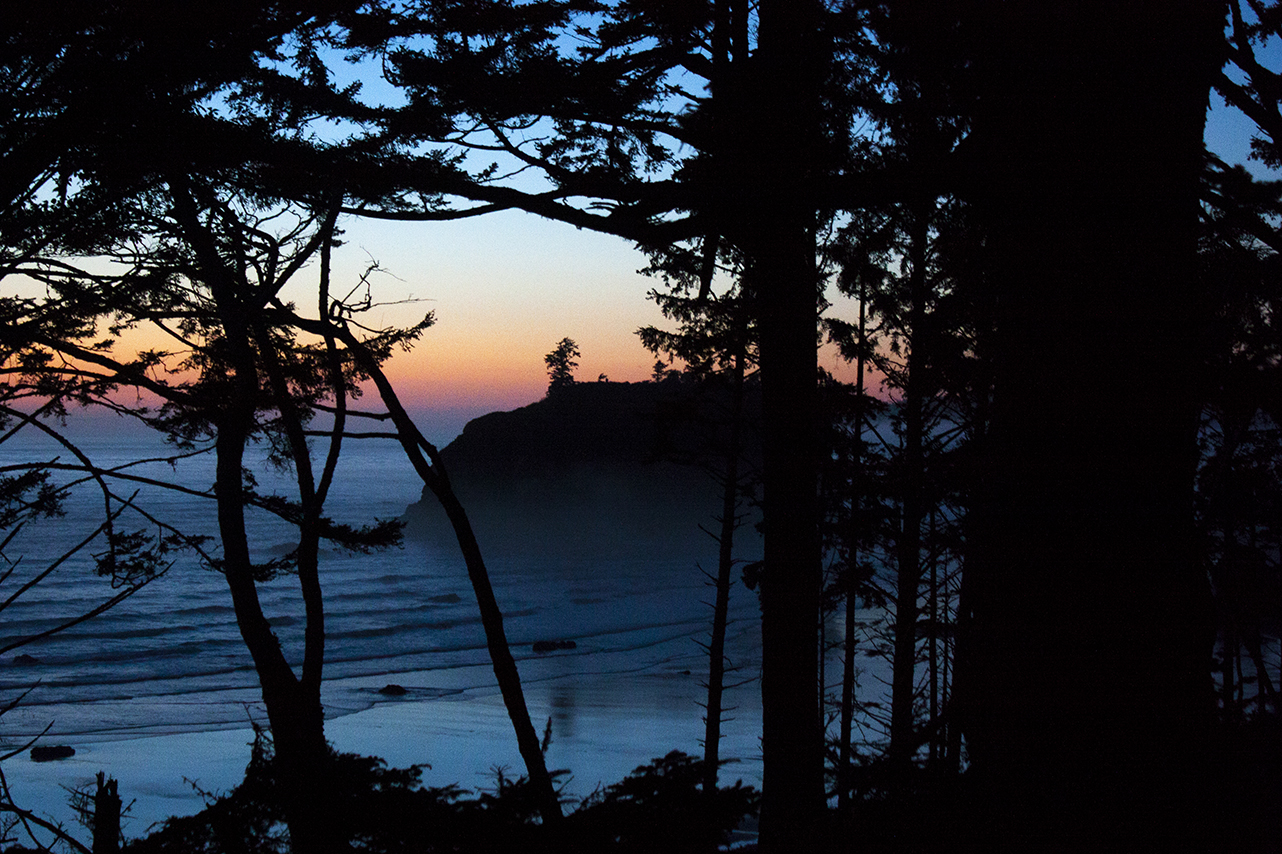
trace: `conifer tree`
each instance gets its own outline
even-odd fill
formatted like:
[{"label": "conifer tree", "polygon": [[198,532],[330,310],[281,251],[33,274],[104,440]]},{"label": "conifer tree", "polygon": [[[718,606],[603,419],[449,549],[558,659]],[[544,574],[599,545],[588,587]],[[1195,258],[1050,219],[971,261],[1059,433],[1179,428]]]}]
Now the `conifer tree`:
[{"label": "conifer tree", "polygon": [[581,354],[577,344],[571,339],[567,337],[562,339],[551,352],[546,355],[544,360],[547,367],[549,379],[548,394],[550,395],[563,390],[575,382],[574,372],[578,365],[577,359]]},{"label": "conifer tree", "polygon": [[[721,263],[732,282],[724,293],[716,294],[703,256],[674,247],[664,252],[656,252],[648,272],[661,274],[668,290],[650,292],[666,318],[679,322],[675,332],[646,326],[637,331],[644,346],[654,354],[683,364],[685,377],[701,385],[701,394],[721,403],[713,417],[719,422],[711,428],[721,440],[709,451],[716,462],[708,466],[722,493],[715,533],[710,532],[718,544],[717,570],[707,574],[714,591],[712,627],[708,644],[709,670],[706,684],[703,791],[711,795],[717,787],[726,680],[733,667],[724,653],[735,556],[735,535],[742,518],[742,507],[753,494],[756,475],[747,464],[747,383],[755,379],[756,351],[751,319],[746,312],[741,288],[732,278],[744,274],[736,265],[733,251]],[[662,359],[655,364],[658,379],[672,375]]]}]

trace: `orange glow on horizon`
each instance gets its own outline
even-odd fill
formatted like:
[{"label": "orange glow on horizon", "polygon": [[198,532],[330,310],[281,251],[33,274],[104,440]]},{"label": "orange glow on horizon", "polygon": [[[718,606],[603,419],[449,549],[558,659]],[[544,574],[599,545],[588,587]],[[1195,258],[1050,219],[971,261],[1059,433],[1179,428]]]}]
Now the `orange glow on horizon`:
[{"label": "orange glow on horizon", "polygon": [[[446,330],[430,329],[412,352],[395,354],[385,367],[388,376],[408,406],[425,409],[436,407],[459,408],[513,409],[543,398],[548,380],[544,358],[560,338],[547,340],[511,339],[497,334],[487,335],[455,334]],[[615,381],[641,381],[649,378],[653,359],[633,336],[619,340],[603,335],[577,335],[570,329],[566,334],[578,343],[583,353],[575,377],[582,382],[595,381],[602,374]]]}]

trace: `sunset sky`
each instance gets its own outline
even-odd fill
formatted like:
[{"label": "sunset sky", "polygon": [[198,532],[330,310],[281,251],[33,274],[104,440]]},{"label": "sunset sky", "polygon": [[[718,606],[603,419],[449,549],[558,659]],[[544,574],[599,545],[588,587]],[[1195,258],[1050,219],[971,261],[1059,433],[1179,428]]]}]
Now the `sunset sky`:
[{"label": "sunset sky", "polygon": [[[343,222],[345,246],[336,253],[333,291],[342,292],[344,283],[354,284],[372,259],[386,271],[373,277],[374,300],[397,304],[377,309],[368,318],[371,325],[412,323],[431,310],[437,319],[412,352],[395,354],[387,370],[424,433],[443,445],[459,433],[467,421],[488,412],[522,407],[543,397],[548,383],[543,357],[565,336],[576,340],[582,352],[577,378],[591,382],[604,372],[613,381],[640,381],[650,377],[654,359],[640,344],[635,332],[640,326],[666,323],[646,294],[661,282],[639,274],[647,258],[625,241],[514,211],[443,223],[401,223],[350,218]],[[1230,162],[1247,163],[1252,123],[1213,94],[1206,138],[1211,149]],[[820,354],[821,365],[844,379],[853,379],[853,371],[829,349]],[[831,294],[832,314],[854,321],[858,311],[851,301]],[[301,290],[295,299],[308,307],[313,297]],[[1258,162],[1248,166],[1259,175],[1266,171]],[[314,285],[314,275],[305,277],[305,285]]]},{"label": "sunset sky", "polygon": [[[574,339],[582,351],[577,379],[591,382],[604,372],[611,380],[638,381],[650,378],[655,358],[642,347],[635,333],[640,326],[666,323],[657,308],[645,295],[660,282],[639,273],[647,258],[625,241],[519,213],[503,213],[460,222],[424,223],[348,222],[344,263],[335,273],[356,279],[372,254],[389,273],[374,280],[382,299],[420,299],[424,302],[387,309],[387,318],[407,323],[429,309],[436,312],[436,322],[412,353],[394,356],[388,372],[406,397],[412,397],[425,433],[444,439],[461,429],[466,420],[493,410],[516,408],[543,398],[548,383],[543,357],[565,336]],[[844,367],[833,353],[824,355],[825,368],[841,371]]]},{"label": "sunset sky", "polygon": [[[344,261],[337,274],[356,278],[372,255],[390,273],[375,280],[384,300],[416,298],[425,302],[387,309],[387,317],[405,322],[427,310],[435,310],[437,322],[412,353],[395,356],[389,369],[393,379],[414,404],[419,423],[429,436],[446,442],[471,418],[493,410],[520,407],[543,397],[547,382],[543,357],[563,337],[574,338],[583,352],[577,378],[594,381],[601,372],[613,380],[639,381],[648,378],[655,359],[642,348],[634,332],[639,326],[665,322],[646,294],[658,281],[638,274],[647,259],[625,241],[514,212],[448,223],[396,223],[348,220]],[[1214,96],[1206,138],[1212,149],[1230,162],[1246,163],[1252,126],[1248,119]],[[820,363],[839,374],[849,372],[832,353],[824,353]],[[839,303],[832,311],[853,320],[853,305]]]},{"label": "sunset sky", "polygon": [[662,320],[656,308],[644,296],[655,283],[635,272],[646,264],[645,257],[624,241],[518,213],[507,213],[448,223],[396,223],[348,220],[343,262],[335,274],[354,280],[372,255],[388,273],[373,279],[376,299],[416,299],[422,302],[386,308],[388,321],[407,323],[431,309],[437,320],[412,353],[394,356],[388,373],[426,419],[435,411],[448,420],[450,412],[475,415],[524,405],[542,397],[548,382],[543,357],[564,337],[574,338],[582,351],[578,379],[594,379],[603,372],[615,380],[641,380],[649,376],[654,359],[638,344],[635,328]]}]

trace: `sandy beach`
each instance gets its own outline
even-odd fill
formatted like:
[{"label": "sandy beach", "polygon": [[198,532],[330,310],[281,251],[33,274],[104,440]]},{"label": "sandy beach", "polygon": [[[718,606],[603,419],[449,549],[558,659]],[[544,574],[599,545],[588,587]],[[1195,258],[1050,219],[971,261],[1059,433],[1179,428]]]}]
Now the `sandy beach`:
[{"label": "sandy beach", "polygon": [[[3,764],[17,804],[76,828],[66,789],[89,785],[100,770],[117,779],[129,813],[123,825],[127,838],[138,838],[158,820],[200,811],[205,801],[192,784],[207,792],[222,793],[240,781],[250,754],[251,722],[267,723],[252,666],[238,633],[222,578],[198,567],[185,565],[107,614],[27,648],[35,663],[0,662],[4,703],[37,684],[21,705],[0,718],[0,744],[12,751],[53,723],[42,744],[74,747],[72,758],[36,764],[23,752]],[[697,531],[702,548],[688,554],[666,540],[620,543],[613,528],[605,545],[581,534],[539,546],[523,541],[507,551],[497,545],[486,554],[536,730],[553,720],[548,765],[571,772],[565,795],[577,799],[674,749],[701,756],[705,654],[699,646],[710,629],[709,589],[698,564],[715,562],[714,542]],[[455,546],[408,538],[403,548],[368,556],[326,552],[326,679],[323,690],[328,739],[338,751],[383,757],[393,767],[424,764],[423,783],[477,789],[491,786],[495,767],[514,777],[524,772],[511,727],[490,668],[470,582]],[[347,478],[334,498],[336,513],[359,520],[400,517],[422,488],[392,448],[358,447],[347,464],[379,473],[381,488],[372,496],[360,477]],[[64,615],[97,601],[88,566],[77,565],[44,581],[5,615],[9,634],[34,633]],[[760,685],[753,681],[727,693],[722,755],[740,760],[722,773],[759,786]],[[727,655],[746,667],[727,681],[756,680],[760,658],[759,616],[754,594],[735,585]],[[284,577],[259,586],[268,616],[285,650],[298,656],[303,624],[295,579]],[[18,549],[35,566],[91,519],[95,508],[90,494]],[[200,506],[176,500],[166,507],[178,526],[198,531],[209,520]],[[98,451],[108,462],[149,452],[105,436]],[[288,543],[289,532],[267,518],[254,529],[255,544]],[[531,645],[543,639],[575,639],[576,649],[535,655]],[[208,460],[192,460],[193,482],[208,481]],[[391,682],[407,689],[399,698],[378,693]]]},{"label": "sandy beach", "polygon": [[[641,663],[634,653],[556,654],[523,660],[520,665],[531,714],[539,731],[552,718],[549,766],[571,771],[564,793],[571,799],[589,795],[597,786],[617,781],[638,766],[675,749],[698,755],[702,751],[701,652],[686,636],[657,643]],[[470,790],[491,787],[494,769],[502,766],[510,777],[523,772],[511,726],[488,667],[478,666],[332,681],[326,687],[327,725],[328,738],[338,751],[380,756],[394,768],[427,763],[422,779],[427,786],[457,784]],[[187,732],[152,733],[139,737],[126,731],[87,735],[73,742],[74,758],[35,764],[26,753],[5,763],[4,770],[17,802],[85,834],[75,823],[65,789],[89,784],[100,769],[118,780],[125,804],[134,802],[123,826],[127,838],[142,837],[156,821],[200,811],[204,801],[192,784],[207,792],[223,792],[240,781],[249,756],[253,729],[246,725]],[[738,760],[723,770],[725,778],[760,785],[760,700],[756,681],[728,692],[727,702],[737,706],[723,727],[722,756]],[[230,708],[239,705],[243,721],[265,719],[251,691],[223,698]],[[408,689],[405,697],[385,698],[377,690],[391,681]],[[349,711],[353,697],[365,697],[371,705],[359,711]],[[755,633],[744,630],[738,643],[750,643]]]}]

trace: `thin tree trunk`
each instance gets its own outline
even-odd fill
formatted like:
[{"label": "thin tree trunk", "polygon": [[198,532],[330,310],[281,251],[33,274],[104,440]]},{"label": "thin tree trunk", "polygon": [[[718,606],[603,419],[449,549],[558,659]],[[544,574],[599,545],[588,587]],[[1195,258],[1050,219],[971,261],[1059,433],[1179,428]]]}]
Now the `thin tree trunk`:
[{"label": "thin tree trunk", "polygon": [[939,600],[937,554],[934,545],[936,534],[936,510],[932,507],[929,513],[930,555],[928,560],[929,568],[929,583],[928,617],[930,628],[928,636],[929,712],[929,730],[931,734],[929,745],[929,759],[932,773],[938,758],[939,733],[937,725],[939,718],[939,671],[938,660]]},{"label": "thin tree trunk", "polygon": [[[1248,623],[1241,639],[1252,661],[1256,676],[1256,703],[1258,712],[1264,712],[1267,704],[1273,703],[1275,712],[1279,711],[1277,703],[1277,696],[1270,676],[1265,665],[1262,652],[1260,626],[1258,620]],[[1256,552],[1259,547],[1256,526],[1252,523],[1249,527],[1249,546],[1252,553]]]},{"label": "thin tree trunk", "polygon": [[989,321],[993,315],[991,302],[979,294],[978,299],[981,327],[977,330],[975,343],[976,371],[974,382],[974,403],[967,444],[970,449],[971,469],[967,472],[970,490],[966,497],[966,514],[963,521],[964,538],[950,654],[952,672],[946,708],[948,718],[945,753],[945,771],[952,779],[960,776],[962,733],[966,730],[968,717],[974,711],[967,703],[968,681],[973,664],[969,657],[971,645],[969,640],[973,625],[972,603],[975,576],[984,577],[983,559],[986,553],[983,544],[985,506],[982,501],[984,470],[972,461],[985,459],[992,389]]},{"label": "thin tree trunk", "polygon": [[[515,730],[519,751],[525,763],[530,782],[535,790],[541,816],[547,825],[557,824],[562,817],[560,806],[551,777],[547,769],[538,734],[532,724],[525,700],[518,670],[506,638],[501,611],[497,603],[483,558],[465,511],[446,480],[441,476],[435,484],[428,484],[442,505],[453,527],[462,552],[481,616],[493,669],[508,713]],[[439,458],[432,465],[439,472]]]},{"label": "thin tree trunk", "polygon": [[951,679],[947,682],[948,688],[944,706],[948,717],[944,754],[945,758],[943,772],[952,778],[961,774],[961,746],[965,717],[968,712],[965,701],[967,663],[964,658],[967,650],[967,637],[969,630],[968,608],[970,597],[968,590],[968,579],[971,571],[969,559],[962,569],[962,575],[958,590],[952,642],[946,658],[946,664],[951,660]]},{"label": "thin tree trunk", "polygon": [[956,723],[951,714],[954,645],[953,640],[956,633],[956,625],[953,608],[953,595],[951,579],[945,575],[942,605],[943,619],[950,622],[951,631],[944,633],[941,653],[940,710],[947,718],[939,735],[939,757],[938,768],[940,777],[946,776],[953,771],[949,753],[949,748],[953,730],[957,728]]},{"label": "thin tree trunk", "polygon": [[300,685],[263,613],[256,586],[247,535],[242,477],[245,450],[254,422],[255,406],[260,397],[260,379],[251,342],[250,313],[261,309],[238,284],[235,272],[227,269],[206,228],[200,222],[188,182],[182,177],[169,181],[175,215],[207,278],[227,345],[233,395],[222,403],[215,420],[216,481],[214,486],[220,539],[223,547],[222,572],[229,589],[240,633],[255,665],[273,738],[276,771],[292,849],[298,854],[318,854],[343,848],[332,829],[333,812],[316,806],[324,803],[328,746],[325,740],[318,682],[313,686]]},{"label": "thin tree trunk", "polygon": [[719,538],[718,568],[715,585],[714,616],[709,648],[709,670],[705,716],[704,772],[703,790],[710,794],[717,788],[725,667],[725,641],[732,576],[734,534],[737,527],[739,464],[743,410],[744,356],[742,351],[735,353],[732,376],[731,429],[729,445],[726,450]]},{"label": "thin tree trunk", "polygon": [[858,574],[859,544],[862,531],[863,480],[862,476],[863,456],[866,308],[866,296],[864,284],[861,279],[859,297],[858,342],[854,415],[855,431],[851,488],[851,518],[848,536],[851,544],[847,559],[849,575],[845,593],[845,616],[838,768],[838,807],[844,820],[850,802],[851,778],[852,738],[854,707],[857,601],[854,579]]},{"label": "thin tree trunk", "polygon": [[502,617],[482,554],[465,510],[453,490],[436,448],[423,437],[404,408],[391,384],[375,360],[347,328],[341,327],[332,330],[372,378],[389,413],[401,444],[416,471],[441,504],[454,530],[476,598],[493,670],[517,739],[518,749],[524,761],[543,822],[549,826],[558,825],[562,817],[559,800],[546,764],[537,732],[531,722],[517,667],[506,638]]},{"label": "thin tree trunk", "polygon": [[910,210],[910,343],[906,366],[907,378],[903,403],[905,427],[902,467],[901,525],[897,550],[898,574],[895,607],[895,633],[893,657],[889,765],[894,787],[902,791],[906,784],[916,746],[914,708],[917,655],[917,628],[921,579],[921,529],[923,520],[924,432],[924,368],[927,358],[925,326],[927,218],[923,208]]},{"label": "thin tree trunk", "polygon": [[1259,632],[1253,632],[1251,636],[1244,641],[1253,664],[1257,679],[1257,694],[1258,704],[1261,709],[1268,703],[1272,703],[1277,712],[1277,694],[1270,675],[1267,670],[1263,656],[1261,641]]}]

